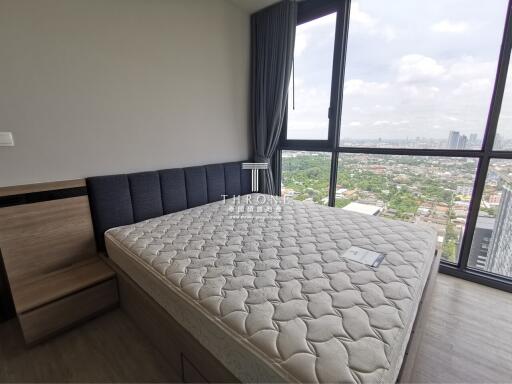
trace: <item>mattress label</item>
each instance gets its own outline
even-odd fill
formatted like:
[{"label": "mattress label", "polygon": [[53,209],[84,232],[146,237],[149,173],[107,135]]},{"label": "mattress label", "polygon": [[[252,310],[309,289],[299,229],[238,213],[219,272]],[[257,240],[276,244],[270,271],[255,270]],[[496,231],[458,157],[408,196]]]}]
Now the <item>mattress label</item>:
[{"label": "mattress label", "polygon": [[374,268],[376,268],[380,265],[384,258],[384,254],[358,247],[352,246],[346,252],[342,254],[342,257],[346,258],[350,260],[358,262]]}]

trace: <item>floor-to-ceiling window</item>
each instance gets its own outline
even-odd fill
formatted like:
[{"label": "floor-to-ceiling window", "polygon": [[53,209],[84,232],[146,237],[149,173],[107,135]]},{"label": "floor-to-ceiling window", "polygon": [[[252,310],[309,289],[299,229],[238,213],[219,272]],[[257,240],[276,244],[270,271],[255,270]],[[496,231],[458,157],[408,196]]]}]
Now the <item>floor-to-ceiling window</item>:
[{"label": "floor-to-ceiling window", "polygon": [[306,0],[299,5],[293,72],[289,92],[287,122],[281,138],[277,167],[280,172],[281,193],[303,200],[431,226],[436,230],[443,271],[508,289],[512,276],[512,95],[512,80],[506,83],[512,36],[510,1],[506,0],[483,2],[476,0],[435,0],[427,1],[395,0],[391,3],[378,0]]}]

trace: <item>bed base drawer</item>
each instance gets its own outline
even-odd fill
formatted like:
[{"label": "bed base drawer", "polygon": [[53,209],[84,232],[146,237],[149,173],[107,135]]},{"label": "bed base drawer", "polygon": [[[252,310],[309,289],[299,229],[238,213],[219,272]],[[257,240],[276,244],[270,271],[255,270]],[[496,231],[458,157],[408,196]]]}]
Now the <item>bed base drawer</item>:
[{"label": "bed base drawer", "polygon": [[115,278],[83,290],[66,297],[30,311],[18,315],[19,320],[26,343],[31,344],[41,341],[59,332],[68,328],[77,323],[92,317],[114,306],[118,303],[118,298],[117,283]]}]

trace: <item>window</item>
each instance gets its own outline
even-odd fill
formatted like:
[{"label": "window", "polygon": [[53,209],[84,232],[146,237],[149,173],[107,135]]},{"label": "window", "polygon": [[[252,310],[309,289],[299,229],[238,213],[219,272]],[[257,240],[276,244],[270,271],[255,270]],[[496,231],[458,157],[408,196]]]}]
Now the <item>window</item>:
[{"label": "window", "polygon": [[392,219],[428,225],[435,228],[443,272],[508,290],[512,289],[512,85],[509,65],[512,43],[512,0],[494,0],[490,2],[471,0],[394,1],[392,6],[379,0],[302,0],[299,4],[296,50],[295,89],[291,83],[288,114],[275,161],[277,181],[283,193],[298,199]]},{"label": "window", "polygon": [[501,107],[496,138],[494,144],[494,149],[501,151],[507,150],[512,151],[512,66],[509,66],[507,80],[503,100]]},{"label": "window", "polygon": [[299,151],[282,151],[282,175],[281,194],[297,200],[308,201],[312,201],[320,204],[327,205],[329,198],[329,187],[331,160],[331,153]]},{"label": "window", "polygon": [[344,146],[398,148],[426,148],[479,149],[481,146],[494,83],[505,16],[507,0],[494,0],[492,4],[478,0],[432,0],[426,1],[394,0],[392,5],[381,0],[353,0],[351,6],[344,88],[340,143]]},{"label": "window", "polygon": [[304,139],[319,140],[327,140],[329,125],[328,113],[331,95],[331,81],[334,45],[334,35],[336,23],[336,13],[332,13],[297,26],[292,77],[290,84],[288,102],[288,114],[287,139],[292,140]]},{"label": "window", "polygon": [[[468,266],[479,269],[499,275],[512,277],[512,160],[504,160],[492,159],[485,184],[485,188],[473,237]],[[478,248],[484,249],[486,252],[478,252]]]},{"label": "window", "polygon": [[352,206],[363,212],[371,212],[375,215],[408,222],[425,224],[434,228],[437,232],[438,246],[444,259],[451,262],[456,262],[460,251],[461,241],[465,228],[474,183],[477,161],[473,159],[411,156],[358,154],[340,154],[336,187],[336,207],[343,207],[350,210]]}]

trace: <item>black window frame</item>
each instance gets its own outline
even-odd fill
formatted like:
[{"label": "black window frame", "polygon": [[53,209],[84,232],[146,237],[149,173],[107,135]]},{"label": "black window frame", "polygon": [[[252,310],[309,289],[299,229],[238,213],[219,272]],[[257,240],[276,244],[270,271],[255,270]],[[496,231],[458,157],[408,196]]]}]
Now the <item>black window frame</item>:
[{"label": "black window frame", "polygon": [[279,145],[273,160],[276,186],[276,191],[281,192],[281,154],[285,150],[331,152],[332,156],[330,175],[329,196],[329,206],[334,207],[336,183],[338,170],[338,161],[340,153],[388,155],[448,157],[471,158],[478,160],[471,202],[469,208],[465,231],[461,240],[462,247],[456,264],[441,259],[440,272],[507,291],[512,292],[512,278],[469,267],[468,263],[472,242],[490,163],[494,159],[512,159],[512,150],[494,150],[493,147],[496,136],[512,48],[512,0],[508,1],[504,28],[491,100],[481,150],[433,149],[384,148],[340,146],[340,131],[343,100],[343,87],[351,0],[305,0],[298,5],[298,25],[337,11],[331,90],[331,104],[329,110],[329,132],[327,140],[287,140],[287,116],[285,119]]},{"label": "black window frame", "polygon": [[342,39],[337,38],[344,26],[348,26],[347,20],[347,2],[343,0],[317,0],[313,1],[302,1],[298,6],[297,25],[303,24],[318,18],[337,12],[335,31],[335,38],[332,69],[330,106],[325,113],[329,120],[328,129],[328,137],[326,140],[318,139],[302,140],[292,139],[287,139],[287,115],[286,115],[280,138],[280,148],[293,147],[313,147],[317,150],[324,151],[333,149],[333,144],[339,135],[338,126],[340,125],[335,122],[339,114],[336,107],[341,104],[339,100],[339,89],[342,84],[342,57],[339,53],[341,48],[340,45]]}]

